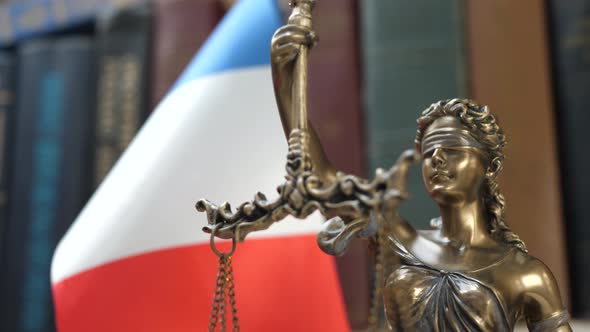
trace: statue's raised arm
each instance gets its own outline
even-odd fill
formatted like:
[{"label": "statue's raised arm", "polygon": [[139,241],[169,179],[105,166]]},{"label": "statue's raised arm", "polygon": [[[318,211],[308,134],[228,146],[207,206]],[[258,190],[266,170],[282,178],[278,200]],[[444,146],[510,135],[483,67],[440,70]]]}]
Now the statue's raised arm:
[{"label": "statue's raised arm", "polygon": [[[287,24],[276,31],[271,42],[271,63],[274,89],[278,109],[285,135],[288,140],[295,129],[299,129],[291,138],[289,146],[296,149],[298,144],[307,145],[309,155],[313,162],[313,171],[323,182],[333,182],[336,176],[337,171],[326,156],[318,136],[315,131],[312,124],[308,121],[304,129],[299,128],[297,114],[301,110],[295,109],[293,102],[293,95],[294,85],[302,83],[297,81],[294,73],[296,61],[307,54],[301,54],[300,49],[311,49],[318,41],[317,36],[311,28],[296,24]],[[307,137],[301,133],[308,132],[307,143],[301,140]]]},{"label": "statue's raised arm", "polygon": [[215,231],[215,236],[222,238],[235,238],[241,242],[249,232],[265,229],[288,215],[303,219],[317,210],[331,219],[318,236],[318,243],[323,250],[330,254],[337,255],[343,253],[350,241],[358,235],[370,236],[376,231],[376,227],[371,227],[370,216],[373,212],[380,212],[386,200],[388,205],[387,214],[395,213],[397,205],[405,196],[405,180],[409,165],[417,160],[417,154],[413,151],[404,152],[396,165],[387,171],[377,170],[375,178],[371,181],[337,172],[327,158],[316,133],[307,119],[307,52],[317,43],[317,37],[311,28],[311,11],[314,2],[310,0],[292,1],[294,8],[288,24],[278,29],[272,38],[271,49],[271,60],[274,89],[281,120],[289,145],[286,163],[286,182],[278,186],[279,198],[269,202],[262,193],[258,193],[253,201],[241,204],[234,213],[227,202],[219,206],[202,199],[197,204],[197,210],[207,212],[209,225],[203,229],[207,232]]}]

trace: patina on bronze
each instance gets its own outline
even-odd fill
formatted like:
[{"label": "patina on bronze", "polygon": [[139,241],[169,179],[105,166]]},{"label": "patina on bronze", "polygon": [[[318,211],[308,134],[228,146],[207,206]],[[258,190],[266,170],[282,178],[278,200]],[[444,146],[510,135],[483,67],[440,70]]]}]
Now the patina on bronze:
[{"label": "patina on bronze", "polygon": [[[387,278],[380,282],[389,328],[399,331],[511,331],[518,320],[525,319],[530,331],[571,331],[568,314],[563,305],[552,273],[542,262],[528,254],[524,243],[508,227],[504,214],[504,200],[496,181],[504,162],[505,136],[489,108],[464,99],[443,100],[433,104],[419,116],[415,148],[404,152],[389,171],[377,170],[375,178],[370,181],[337,172],[325,156],[319,140],[306,116],[306,55],[317,39],[311,29],[311,11],[313,0],[294,1],[295,8],[288,25],[278,29],[272,40],[271,59],[276,98],[285,133],[289,142],[286,182],[279,186],[280,197],[270,203],[260,192],[253,201],[242,204],[234,214],[227,203],[219,207],[205,200],[197,202],[197,210],[207,212],[209,225],[203,229],[209,233],[215,228],[217,237],[243,240],[248,233],[266,228],[290,214],[301,219],[318,210],[330,219],[318,236],[318,244],[327,254],[338,255],[343,253],[350,242],[357,237],[375,237],[384,252],[379,262],[379,269]],[[434,220],[430,230],[417,230],[397,214],[397,209],[406,197],[406,178],[409,167],[413,162],[421,162],[424,181],[427,191],[439,207],[440,217]],[[399,258],[391,261],[393,254]]]}]

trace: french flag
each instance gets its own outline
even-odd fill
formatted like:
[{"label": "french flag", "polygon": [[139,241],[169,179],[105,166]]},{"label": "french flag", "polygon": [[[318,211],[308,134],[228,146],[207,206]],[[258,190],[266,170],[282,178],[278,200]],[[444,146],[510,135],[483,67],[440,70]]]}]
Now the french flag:
[{"label": "french flag", "polygon": [[[206,222],[205,215],[194,210],[195,202],[202,197],[220,203],[226,200],[236,205],[253,198],[255,192],[273,193],[285,174],[287,146],[274,100],[269,59],[270,37],[283,22],[274,0],[241,0],[233,7],[153,114],[61,241],[54,254],[51,272],[57,327],[60,332],[205,331],[208,325],[217,270],[217,258],[209,247],[209,236],[201,231]],[[315,240],[322,219],[315,215],[305,220],[286,219],[257,234],[252,234],[238,246],[233,258],[238,314],[242,331],[345,331],[349,329],[334,260],[320,251]],[[230,244],[220,243],[220,248],[227,250]]]}]

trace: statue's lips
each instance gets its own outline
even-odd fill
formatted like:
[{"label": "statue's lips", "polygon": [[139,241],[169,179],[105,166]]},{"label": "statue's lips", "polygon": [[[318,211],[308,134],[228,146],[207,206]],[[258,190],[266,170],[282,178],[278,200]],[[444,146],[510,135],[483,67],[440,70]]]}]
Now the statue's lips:
[{"label": "statue's lips", "polygon": [[443,181],[448,180],[452,178],[452,177],[450,174],[450,173],[442,171],[438,171],[432,174],[430,178],[432,182],[433,181],[438,181],[436,180]]}]

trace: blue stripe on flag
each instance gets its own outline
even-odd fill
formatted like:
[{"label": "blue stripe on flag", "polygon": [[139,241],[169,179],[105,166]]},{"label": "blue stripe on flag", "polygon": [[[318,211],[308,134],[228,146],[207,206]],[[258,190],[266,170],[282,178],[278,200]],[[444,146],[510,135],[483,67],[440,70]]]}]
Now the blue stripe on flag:
[{"label": "blue stripe on flag", "polygon": [[175,84],[172,90],[185,83],[207,75],[233,69],[270,64],[270,43],[273,33],[282,23],[280,12],[275,0],[240,0],[223,19],[185,70]]}]

